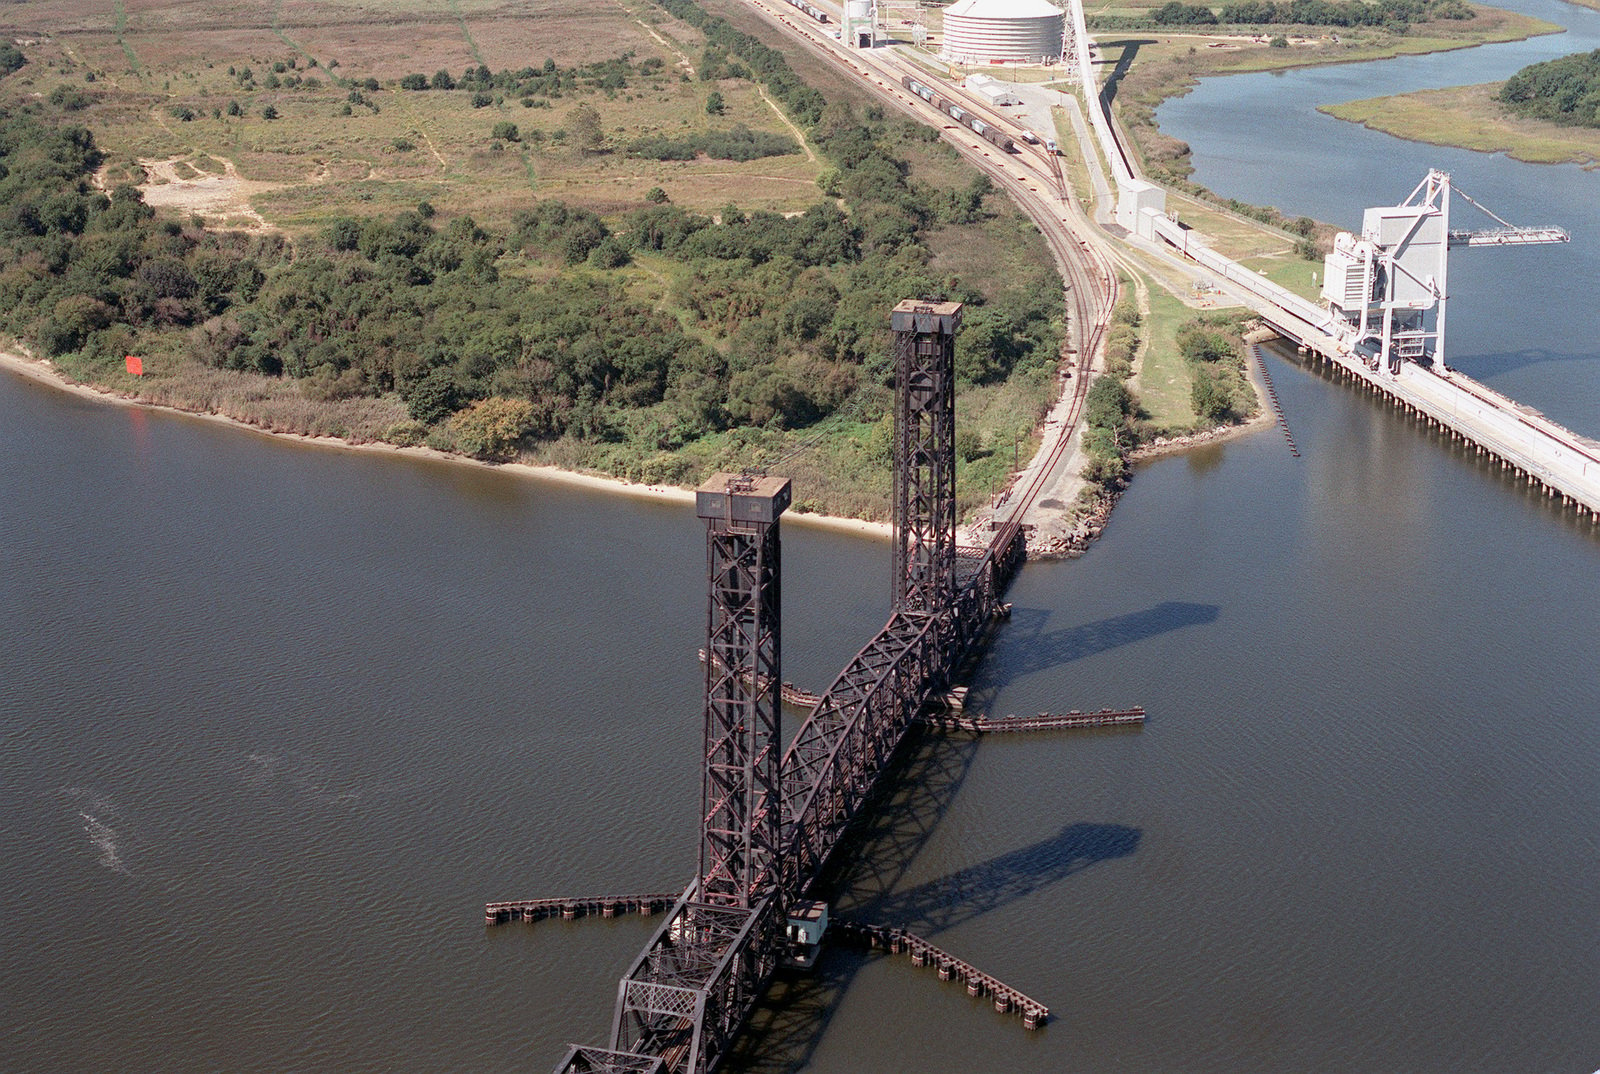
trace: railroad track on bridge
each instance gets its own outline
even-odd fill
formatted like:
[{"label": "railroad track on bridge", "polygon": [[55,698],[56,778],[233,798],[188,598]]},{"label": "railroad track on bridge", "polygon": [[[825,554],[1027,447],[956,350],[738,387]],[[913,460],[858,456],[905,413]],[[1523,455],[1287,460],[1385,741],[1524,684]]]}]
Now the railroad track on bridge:
[{"label": "railroad track on bridge", "polygon": [[[788,481],[763,474],[718,475],[696,493],[697,513],[707,521],[710,604],[706,654],[705,771],[699,871],[667,911],[667,919],[620,980],[609,1039],[603,1047],[571,1047],[557,1074],[707,1074],[721,1063],[795,936],[794,908],[813,905],[813,886],[916,720],[941,699],[1008,609],[1001,597],[1025,556],[1022,517],[1069,452],[1116,295],[1116,279],[1106,255],[1070,225],[1073,207],[1055,161],[1033,151],[999,162],[997,146],[944,129],[943,135],[1008,194],[1040,230],[1064,277],[1071,364],[1065,412],[983,547],[960,550],[955,533],[954,336],[961,304],[905,301],[893,311],[896,395],[894,608],[887,622],[827,688],[780,757],[777,519],[789,502]],[[486,906],[485,924],[629,909],[626,897],[594,900],[535,900]],[[963,979],[1035,1028],[1048,1017],[1048,1008],[969,966]],[[925,119],[892,83],[805,35],[831,62],[857,73],[897,107]],[[938,959],[942,976],[960,961],[907,934],[898,935],[918,952]],[[1087,714],[1030,717],[1043,726],[1072,726]],[[799,29],[760,0],[749,1],[776,22]],[[1131,714],[1094,714],[1094,723],[1133,722]],[[644,896],[631,909],[656,909],[655,896]]]}]

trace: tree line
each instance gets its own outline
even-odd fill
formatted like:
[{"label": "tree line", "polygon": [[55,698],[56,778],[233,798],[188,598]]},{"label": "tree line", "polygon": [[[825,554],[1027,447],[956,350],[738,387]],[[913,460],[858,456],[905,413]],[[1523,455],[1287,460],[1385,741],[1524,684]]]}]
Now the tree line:
[{"label": "tree line", "polygon": [[1402,31],[1411,24],[1439,19],[1463,20],[1475,17],[1471,7],[1463,0],[1289,0],[1240,0],[1220,7],[1171,0],[1142,17],[1118,20],[1118,25],[1190,26],[1195,25],[1288,25],[1346,27],[1384,27]]},{"label": "tree line", "polygon": [[1579,53],[1527,66],[1506,81],[1495,98],[1519,115],[1569,125],[1600,127],[1600,49],[1587,53]]},{"label": "tree line", "polygon": [[[876,420],[888,379],[886,310],[905,296],[966,301],[971,309],[958,351],[958,375],[967,383],[987,383],[1056,364],[1062,330],[1059,280],[1044,266],[986,296],[932,268],[926,237],[936,226],[982,219],[988,182],[947,190],[914,181],[896,148],[937,134],[870,109],[862,116],[803,85],[778,53],[708,17],[698,22],[703,32],[789,108],[830,163],[817,206],[792,218],[726,206],[715,218],[651,199],[609,221],[556,201],[541,201],[494,231],[465,216],[438,222],[427,205],[389,217],[341,218],[290,246],[277,237],[207,232],[198,221],[159,220],[131,185],[102,193],[90,180],[102,157],[91,133],[46,99],[0,111],[0,327],[48,356],[70,355],[110,376],[126,353],[165,353],[207,366],[295,380],[312,399],[399,395],[412,419],[390,437],[499,457],[531,442],[564,438],[665,451],[744,425],[793,430],[852,407],[853,419]],[[635,297],[638,257],[680,264],[661,299]]]}]

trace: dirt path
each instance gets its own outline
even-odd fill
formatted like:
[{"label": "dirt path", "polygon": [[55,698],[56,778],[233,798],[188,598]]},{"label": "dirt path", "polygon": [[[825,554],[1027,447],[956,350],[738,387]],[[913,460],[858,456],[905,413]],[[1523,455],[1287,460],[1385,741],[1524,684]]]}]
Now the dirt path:
[{"label": "dirt path", "polygon": [[767,94],[764,88],[758,82],[757,89],[761,97],[779,118],[793,133],[806,155],[809,163],[815,164],[818,159],[801,130],[795,125],[778,105]]},{"label": "dirt path", "polygon": [[680,66],[687,72],[691,79],[698,78],[697,71],[689,57],[673,42],[663,36],[647,23],[621,0],[613,1],[654,39],[665,48],[677,55]]},{"label": "dirt path", "polygon": [[256,211],[250,201],[252,195],[281,188],[287,184],[244,180],[232,161],[221,160],[225,174],[219,175],[206,171],[193,163],[194,154],[163,160],[140,159],[139,163],[148,177],[139,187],[146,203],[154,207],[163,207],[204,216],[212,228],[253,231],[274,231],[278,230]]},{"label": "dirt path", "polygon": [[436,160],[441,169],[448,170],[449,165],[446,159],[437,148],[431,136],[408,102],[405,98],[407,91],[396,88],[391,92],[394,99],[405,111],[408,117],[412,122],[412,127],[423,140],[428,150]]}]

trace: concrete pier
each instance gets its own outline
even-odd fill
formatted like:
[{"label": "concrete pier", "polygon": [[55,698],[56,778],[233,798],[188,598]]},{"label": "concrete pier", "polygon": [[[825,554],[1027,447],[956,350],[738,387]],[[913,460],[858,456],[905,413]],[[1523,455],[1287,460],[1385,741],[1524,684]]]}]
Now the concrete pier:
[{"label": "concrete pier", "polygon": [[1600,520],[1600,442],[1570,431],[1537,412],[1454,370],[1439,371],[1404,361],[1397,373],[1371,368],[1334,333],[1333,318],[1327,310],[1265,279],[1210,249],[1199,235],[1161,216],[1153,220],[1153,231],[1171,250],[1219,275],[1272,328],[1296,344],[1301,353],[1371,391],[1498,462],[1591,521]]}]

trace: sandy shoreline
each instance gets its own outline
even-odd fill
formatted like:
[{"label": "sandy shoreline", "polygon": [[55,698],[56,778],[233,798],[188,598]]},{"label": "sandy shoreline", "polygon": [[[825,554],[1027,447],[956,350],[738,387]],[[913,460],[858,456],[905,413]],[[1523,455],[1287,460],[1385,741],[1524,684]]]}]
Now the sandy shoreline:
[{"label": "sandy shoreline", "polygon": [[[516,474],[527,478],[638,498],[687,504],[693,501],[693,490],[669,486],[641,485],[615,478],[522,463],[489,463],[425,447],[406,447],[382,443],[355,443],[336,437],[319,437],[271,431],[222,414],[189,410],[153,403],[66,379],[48,360],[34,360],[14,351],[0,350],[0,368],[63,392],[94,401],[179,414],[278,439],[327,448],[416,457]],[[892,536],[890,524],[823,515],[790,512],[786,517],[793,523],[881,538]]]}]

